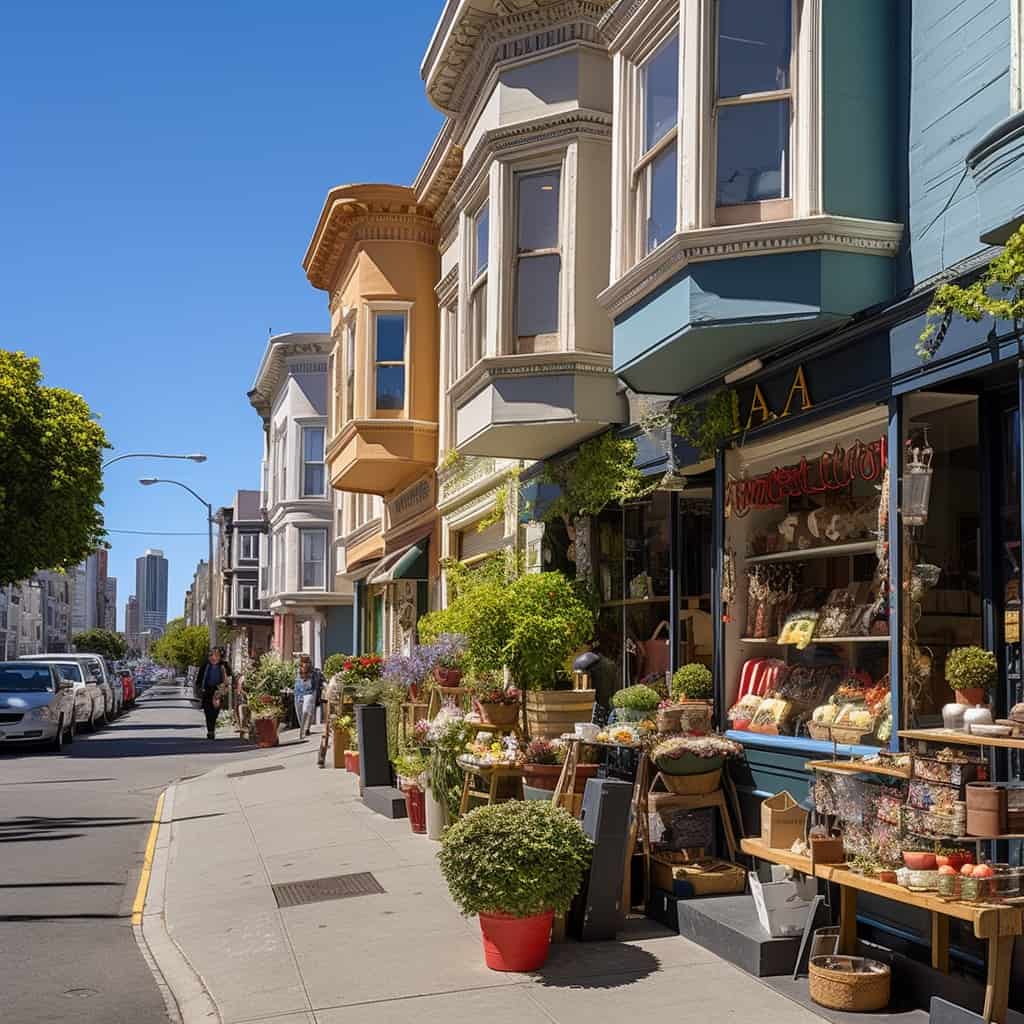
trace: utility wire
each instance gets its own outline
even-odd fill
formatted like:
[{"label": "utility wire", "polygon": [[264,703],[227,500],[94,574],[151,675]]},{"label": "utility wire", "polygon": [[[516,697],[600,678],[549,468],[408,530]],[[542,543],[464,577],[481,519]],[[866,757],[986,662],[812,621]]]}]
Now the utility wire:
[{"label": "utility wire", "polygon": [[172,532],[168,531],[134,530],[107,529],[106,532],[116,534],[126,534],[150,536],[207,536],[207,532]]}]

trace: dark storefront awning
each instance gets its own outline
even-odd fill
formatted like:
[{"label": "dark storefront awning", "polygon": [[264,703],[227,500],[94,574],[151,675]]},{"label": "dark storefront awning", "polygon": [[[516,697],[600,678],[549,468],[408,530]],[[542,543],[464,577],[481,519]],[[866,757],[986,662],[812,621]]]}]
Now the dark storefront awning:
[{"label": "dark storefront awning", "polygon": [[428,565],[427,556],[429,536],[425,536],[421,540],[403,547],[385,556],[369,573],[368,580],[369,584],[383,584],[403,580],[426,581],[428,577]]}]

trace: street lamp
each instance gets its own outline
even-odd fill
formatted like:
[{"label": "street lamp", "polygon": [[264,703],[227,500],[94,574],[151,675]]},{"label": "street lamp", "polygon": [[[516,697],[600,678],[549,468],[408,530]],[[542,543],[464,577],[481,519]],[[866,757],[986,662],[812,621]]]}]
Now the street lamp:
[{"label": "street lamp", "polygon": [[207,461],[207,456],[201,453],[185,454],[136,453],[126,453],[110,459],[103,463],[102,468],[104,470],[113,464],[125,459],[136,458],[154,458],[178,460],[182,460],[200,463]]},{"label": "street lamp", "polygon": [[[213,527],[214,521],[212,505],[195,492],[192,488],[179,481],[159,478],[142,478],[138,482],[145,487],[160,483],[172,484],[180,487],[189,493],[204,506],[207,512],[208,534],[208,561],[209,595],[207,606],[207,612],[209,636],[209,646],[211,650],[217,646],[217,635],[213,581]],[[229,689],[229,709],[232,703],[231,694]]]}]

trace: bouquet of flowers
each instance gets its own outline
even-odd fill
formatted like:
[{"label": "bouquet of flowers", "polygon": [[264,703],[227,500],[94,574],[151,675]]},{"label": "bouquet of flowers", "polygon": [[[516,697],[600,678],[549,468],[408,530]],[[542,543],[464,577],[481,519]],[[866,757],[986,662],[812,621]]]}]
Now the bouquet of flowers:
[{"label": "bouquet of flowers", "polygon": [[376,689],[381,680],[383,668],[383,659],[378,654],[366,654],[346,658],[342,666],[342,679],[345,689],[352,691],[359,696],[376,698]]}]

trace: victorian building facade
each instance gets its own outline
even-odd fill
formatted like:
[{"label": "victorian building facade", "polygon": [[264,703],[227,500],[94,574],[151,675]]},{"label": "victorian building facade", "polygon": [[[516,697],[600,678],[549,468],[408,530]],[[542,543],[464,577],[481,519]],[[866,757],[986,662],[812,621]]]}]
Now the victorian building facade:
[{"label": "victorian building facade", "polygon": [[306,651],[320,664],[328,653],[352,650],[352,587],[335,572],[336,500],[328,484],[325,455],[328,420],[328,364],[332,347],[331,336],[323,333],[287,333],[270,338],[248,398],[263,422],[262,507],[267,531],[259,550],[259,602],[273,617],[273,648],[286,657]]}]

